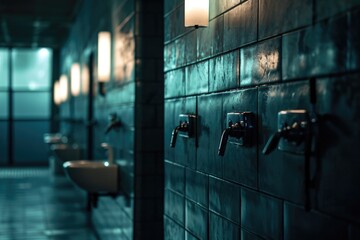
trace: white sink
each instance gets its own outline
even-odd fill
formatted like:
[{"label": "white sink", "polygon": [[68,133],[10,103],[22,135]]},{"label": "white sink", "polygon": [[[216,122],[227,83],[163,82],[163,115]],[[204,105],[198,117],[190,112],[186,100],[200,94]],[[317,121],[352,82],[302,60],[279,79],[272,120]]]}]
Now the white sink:
[{"label": "white sink", "polygon": [[110,163],[106,161],[92,161],[82,160],[80,161],[68,161],[63,164],[65,171],[68,176],[78,187],[91,193],[114,193],[118,192],[118,165]]}]

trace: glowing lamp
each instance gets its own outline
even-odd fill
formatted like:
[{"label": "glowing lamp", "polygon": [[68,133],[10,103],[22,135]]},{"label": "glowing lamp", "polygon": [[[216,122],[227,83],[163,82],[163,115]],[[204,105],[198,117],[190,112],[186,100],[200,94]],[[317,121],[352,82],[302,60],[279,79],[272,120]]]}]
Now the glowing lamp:
[{"label": "glowing lamp", "polygon": [[83,64],[81,70],[81,80],[82,78],[81,85],[81,90],[84,95],[87,95],[89,91],[90,77],[89,69],[86,64]]},{"label": "glowing lamp", "polygon": [[78,96],[80,93],[80,74],[80,67],[79,63],[73,63],[71,67],[71,92],[73,96]]},{"label": "glowing lamp", "polygon": [[194,27],[196,28],[201,27],[207,27],[208,25],[209,11],[209,0],[185,0],[185,27]]},{"label": "glowing lamp", "polygon": [[61,103],[61,92],[60,85],[59,81],[56,81],[54,85],[54,89],[53,94],[54,102],[56,105],[60,105]]},{"label": "glowing lamp", "polygon": [[67,76],[63,74],[63,75],[60,76],[59,84],[60,88],[60,96],[61,102],[65,102],[67,100],[68,96],[68,80]]},{"label": "glowing lamp", "polygon": [[108,82],[110,79],[111,56],[111,36],[110,32],[99,32],[98,35],[98,81],[101,82]]}]

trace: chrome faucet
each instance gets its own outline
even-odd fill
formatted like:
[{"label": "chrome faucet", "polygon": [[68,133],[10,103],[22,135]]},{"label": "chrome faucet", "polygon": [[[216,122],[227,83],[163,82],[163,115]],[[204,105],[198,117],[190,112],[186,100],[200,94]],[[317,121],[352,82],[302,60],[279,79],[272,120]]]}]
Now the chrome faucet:
[{"label": "chrome faucet", "polygon": [[122,128],[122,123],[118,118],[116,113],[111,113],[108,118],[108,121],[109,123],[105,131],[105,134],[108,134],[111,130],[120,128],[121,126]]},{"label": "chrome faucet", "polygon": [[101,143],[101,147],[107,150],[108,159],[108,163],[111,164],[113,163],[114,159],[113,151],[113,147],[109,144],[104,142],[105,143]]}]

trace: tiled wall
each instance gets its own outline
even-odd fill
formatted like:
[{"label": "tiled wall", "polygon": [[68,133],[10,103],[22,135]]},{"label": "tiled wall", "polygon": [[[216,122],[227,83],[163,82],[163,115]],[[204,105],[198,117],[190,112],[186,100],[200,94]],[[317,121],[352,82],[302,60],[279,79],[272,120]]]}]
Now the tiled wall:
[{"label": "tiled wall", "polygon": [[[300,1],[284,0],[238,0],[226,1],[210,0],[210,18],[209,27],[201,29],[187,29],[183,27],[184,17],[184,1],[165,0],[164,20],[165,24],[164,48],[165,72],[165,190],[164,229],[165,239],[358,239],[360,231],[359,157],[357,146],[360,142],[359,105],[360,36],[359,31],[360,2],[356,0],[341,1],[309,0]],[[311,175],[314,181],[310,191],[311,211],[305,211],[305,156],[286,153],[277,150],[266,156],[261,153],[269,136],[277,130],[277,114],[280,110],[295,109],[310,109],[309,78],[316,78],[317,111],[320,115],[320,139],[318,159],[311,158]],[[217,155],[221,134],[226,125],[226,112],[253,111],[257,121],[256,135],[257,143],[251,147],[243,147],[228,143],[224,158]],[[170,148],[169,144],[172,130],[179,122],[179,113],[198,114],[197,138],[179,138],[175,148]]]},{"label": "tiled wall", "polygon": [[[161,239],[163,235],[163,108],[164,97],[163,92],[164,85],[163,74],[163,4],[155,1],[129,0],[114,0],[110,1],[86,0],[82,5],[67,42],[61,52],[61,61],[62,73],[69,73],[71,62],[78,61],[82,64],[89,64],[89,57],[92,52],[96,61],[97,49],[97,32],[102,31],[110,31],[112,35],[112,63],[111,70],[112,74],[110,82],[106,84],[106,96],[101,96],[98,92],[97,78],[95,74],[94,119],[96,123],[94,127],[94,143],[93,154],[95,159],[102,159],[106,158],[105,152],[100,146],[102,142],[107,142],[114,147],[115,159],[120,168],[120,183],[122,194],[115,198],[109,197],[100,197],[98,207],[92,210],[92,222],[101,239],[145,239],[150,235],[157,239]],[[62,131],[69,134],[74,142],[79,144],[85,151],[87,137],[86,132],[88,99],[86,95],[73,98],[61,105]],[[112,113],[116,113],[123,126],[105,135],[104,133],[108,123],[108,116]],[[95,60],[93,65],[96,74],[97,64]]]}]

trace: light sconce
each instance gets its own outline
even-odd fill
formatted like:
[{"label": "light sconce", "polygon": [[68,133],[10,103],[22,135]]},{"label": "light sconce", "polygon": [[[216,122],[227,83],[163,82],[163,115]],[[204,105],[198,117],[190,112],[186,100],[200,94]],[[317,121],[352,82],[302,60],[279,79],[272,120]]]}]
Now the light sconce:
[{"label": "light sconce", "polygon": [[202,27],[206,27],[208,26],[209,16],[209,0],[185,0],[185,27],[193,27],[197,28]]},{"label": "light sconce", "polygon": [[110,32],[99,32],[98,35],[98,66],[98,75],[99,87],[99,91],[101,95],[105,95],[105,87],[104,83],[109,81],[110,79],[111,57],[111,36]]},{"label": "light sconce", "polygon": [[71,67],[71,90],[72,96],[78,96],[80,93],[80,67],[79,63],[73,63]]},{"label": "light sconce", "polygon": [[89,69],[87,65],[85,64],[83,64],[81,70],[81,80],[82,78],[81,84],[81,88],[82,94],[87,95],[89,91],[90,78]]},{"label": "light sconce", "polygon": [[54,102],[58,107],[61,103],[61,92],[60,85],[59,81],[56,81],[54,85],[54,89],[53,94]]},{"label": "light sconce", "polygon": [[66,75],[64,74],[63,73],[60,77],[59,83],[60,89],[60,96],[59,94],[62,103],[66,101],[68,97],[68,79]]}]

